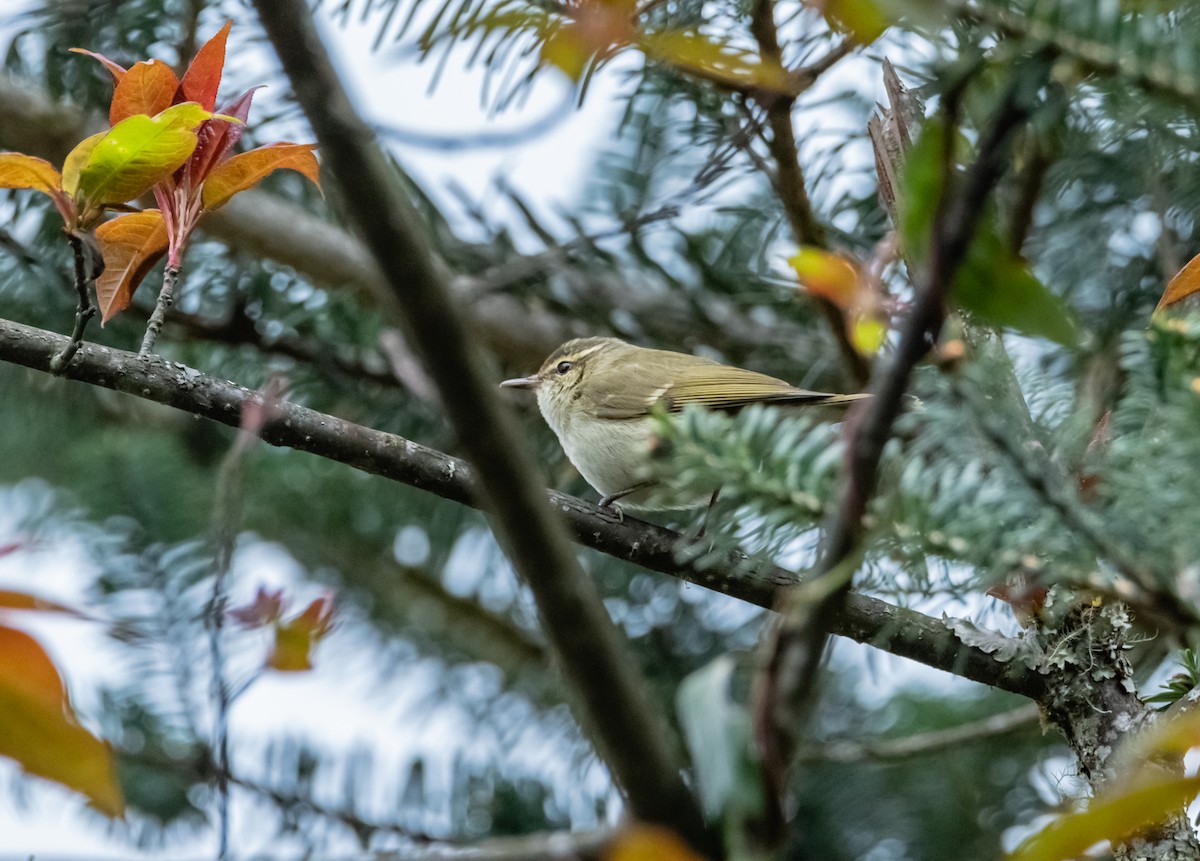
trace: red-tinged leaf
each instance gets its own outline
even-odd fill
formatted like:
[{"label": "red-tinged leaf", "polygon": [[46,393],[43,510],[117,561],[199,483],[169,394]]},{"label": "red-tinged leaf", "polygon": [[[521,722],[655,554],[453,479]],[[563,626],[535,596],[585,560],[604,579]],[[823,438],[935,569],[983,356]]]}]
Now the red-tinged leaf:
[{"label": "red-tinged leaf", "polygon": [[250,604],[227,611],[229,616],[240,624],[249,628],[258,627],[278,621],[282,618],[283,608],[283,595],[282,590],[271,591],[259,585],[254,599]]},{"label": "red-tinged leaf", "polygon": [[116,83],[119,83],[127,71],[125,68],[101,54],[80,48],[71,48],[70,51],[76,53],[92,57],[102,63],[112,75]]},{"label": "red-tinged leaf", "polygon": [[153,209],[117,217],[102,224],[94,231],[106,267],[96,281],[96,291],[103,324],[128,306],[137,287],[167,250],[169,241],[168,233],[161,211]]},{"label": "red-tinged leaf", "polygon": [[178,77],[168,65],[158,60],[152,60],[145,62],[140,62],[131,67],[118,83],[114,91],[110,109],[110,125],[115,126],[123,120],[136,114],[156,115],[171,106],[180,84]]},{"label": "red-tinged leaf", "polygon": [[312,669],[312,654],[316,644],[331,630],[332,601],[328,596],[313,601],[302,613],[290,620],[275,623],[275,640],[267,662],[267,667],[283,672],[297,672]]},{"label": "red-tinged leaf", "polygon": [[196,102],[211,112],[215,108],[216,98],[223,71],[227,39],[233,22],[228,20],[225,25],[200,49],[192,60],[180,84],[176,100],[180,102]]},{"label": "red-tinged leaf", "polygon": [[[198,188],[221,160],[240,139],[244,131],[253,95],[259,87],[253,87],[234,100],[223,105],[218,112],[221,116],[207,120],[197,129],[198,146],[181,171],[186,174],[190,188]],[[233,117],[241,122],[234,122],[221,117]]]},{"label": "red-tinged leaf", "polygon": [[319,165],[313,153],[316,144],[277,143],[268,145],[234,156],[216,167],[205,182],[202,192],[202,205],[207,211],[218,208],[239,192],[251,187],[279,168],[298,171],[319,187]]},{"label": "red-tinged leaf", "polygon": [[22,551],[26,546],[25,542],[19,541],[13,541],[4,544],[0,544],[0,558]]},{"label": "red-tinged leaf", "polygon": [[50,163],[42,159],[14,152],[2,152],[0,156],[0,188],[23,189],[35,190],[53,196],[62,190],[62,176]]},{"label": "red-tinged leaf", "polygon": [[1157,306],[1156,311],[1163,309],[1184,299],[1200,290],[1200,254],[1190,260],[1179,273],[1170,280]]},{"label": "red-tinged leaf", "polygon": [[0,590],[0,609],[17,610],[29,610],[61,613],[85,619],[85,614],[78,610],[63,604],[23,592],[11,590]]},{"label": "red-tinged leaf", "polygon": [[0,625],[0,755],[13,759],[27,772],[53,781],[85,795],[95,807],[110,816],[122,816],[124,804],[117,783],[111,750],[105,743],[80,726],[70,705],[65,686],[55,665],[37,641],[23,632]]},{"label": "red-tinged leaf", "polygon": [[[78,173],[76,196],[94,207],[130,201],[139,197],[182,165],[195,149],[197,142],[194,129],[212,114],[193,102],[171,106],[154,117],[138,114],[129,117],[114,127],[93,145]],[[69,179],[64,167],[64,185]]]},{"label": "red-tinged leaf", "polygon": [[590,63],[607,59],[621,48],[630,44],[636,35],[632,5],[626,0],[582,0],[566,7],[570,20],[549,25],[544,29],[541,56],[543,61],[560,69],[577,82]]}]

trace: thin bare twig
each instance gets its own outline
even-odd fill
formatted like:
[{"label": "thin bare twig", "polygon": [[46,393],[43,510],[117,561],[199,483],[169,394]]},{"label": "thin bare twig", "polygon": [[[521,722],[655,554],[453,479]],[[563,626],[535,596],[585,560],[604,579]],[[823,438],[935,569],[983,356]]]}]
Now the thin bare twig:
[{"label": "thin bare twig", "polygon": [[86,327],[91,318],[95,316],[97,310],[90,300],[89,285],[103,270],[103,261],[99,254],[95,252],[89,237],[76,231],[70,231],[67,236],[73,252],[74,264],[74,287],[77,293],[77,306],[72,333],[66,346],[53,358],[51,366],[52,373],[61,374],[66,368],[80,347]]},{"label": "thin bare twig", "polygon": [[180,271],[179,267],[168,264],[164,270],[163,280],[154,309],[150,317],[139,352],[140,356],[149,356],[153,351],[154,345],[161,330],[167,314],[174,301],[174,292]]},{"label": "thin bare twig", "polygon": [[799,752],[797,762],[827,762],[845,764],[869,761],[876,762],[901,760],[930,754],[1026,729],[1039,721],[1042,709],[1036,704],[1027,704],[1011,710],[948,728],[903,737],[864,742],[839,740],[829,741]]}]

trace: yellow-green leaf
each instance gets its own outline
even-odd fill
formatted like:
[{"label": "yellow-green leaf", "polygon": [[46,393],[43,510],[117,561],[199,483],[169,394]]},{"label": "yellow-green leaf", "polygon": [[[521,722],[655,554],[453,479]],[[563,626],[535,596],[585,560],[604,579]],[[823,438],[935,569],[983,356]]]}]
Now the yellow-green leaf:
[{"label": "yellow-green leaf", "polygon": [[796,96],[800,91],[799,82],[781,65],[714,39],[696,31],[661,31],[642,33],[637,37],[636,44],[648,57],[701,77],[739,89],[750,89],[787,96]]},{"label": "yellow-green leaf", "polygon": [[52,197],[62,190],[62,176],[50,163],[42,159],[14,152],[0,153],[0,188],[27,189],[39,191]]},{"label": "yellow-green leaf", "polygon": [[1175,815],[1183,815],[1185,806],[1200,792],[1200,776],[1165,780],[1133,789],[1127,792],[1092,800],[1086,810],[1058,817],[1045,828],[1022,843],[1009,857],[1008,861],[1065,861],[1079,857],[1090,847],[1104,840],[1120,842]]},{"label": "yellow-green leaf", "polygon": [[882,346],[886,339],[888,330],[886,323],[877,317],[868,315],[862,315],[851,320],[849,324],[850,339],[853,346],[859,353],[867,356],[876,354]]},{"label": "yellow-green leaf", "polygon": [[69,195],[75,197],[79,188],[80,172],[98,143],[107,136],[108,132],[99,132],[86,138],[74,147],[65,159],[62,175],[62,188]]},{"label": "yellow-green leaf", "polygon": [[144,211],[120,216],[102,224],[94,231],[106,266],[96,281],[97,298],[102,317],[102,323],[106,322],[129,305],[134,292],[149,271],[167,250],[169,239],[165,223],[159,210],[149,209]]},{"label": "yellow-green leaf", "polygon": [[876,0],[807,0],[808,4],[818,6],[830,27],[849,36],[860,44],[869,44],[877,39],[886,29],[892,23],[882,4]]},{"label": "yellow-green leaf", "polygon": [[116,125],[95,144],[79,171],[77,195],[92,206],[121,203],[137,198],[174,171],[185,162],[197,145],[196,126],[213,115],[195,103],[183,103],[171,107],[152,117],[140,114],[131,116]]},{"label": "yellow-green leaf", "polygon": [[111,817],[123,815],[123,802],[116,778],[111,750],[105,743],[80,726],[71,707],[61,676],[44,649],[29,634],[0,625],[0,754],[15,761],[27,772],[53,781],[85,795],[95,807]]},{"label": "yellow-green leaf", "polygon": [[233,156],[216,167],[205,180],[202,192],[202,205],[207,210],[215,209],[223,205],[236,194],[255,185],[275,170],[290,169],[299,172],[319,187],[319,165],[313,153],[316,144],[275,143]]}]

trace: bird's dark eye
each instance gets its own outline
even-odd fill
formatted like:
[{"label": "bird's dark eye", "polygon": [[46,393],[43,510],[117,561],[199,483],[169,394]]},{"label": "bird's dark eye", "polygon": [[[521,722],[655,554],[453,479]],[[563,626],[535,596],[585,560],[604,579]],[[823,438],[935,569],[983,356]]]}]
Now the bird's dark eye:
[{"label": "bird's dark eye", "polygon": [[560,375],[565,375],[571,368],[573,364],[569,361],[561,361],[556,367],[556,372]]}]

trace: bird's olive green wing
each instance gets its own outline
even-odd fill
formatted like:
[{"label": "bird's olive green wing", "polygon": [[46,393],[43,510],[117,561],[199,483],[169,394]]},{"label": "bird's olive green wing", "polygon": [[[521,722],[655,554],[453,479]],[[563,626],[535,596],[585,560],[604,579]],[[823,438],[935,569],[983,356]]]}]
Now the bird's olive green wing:
[{"label": "bird's olive green wing", "polygon": [[794,387],[781,380],[763,374],[713,362],[700,362],[689,356],[688,366],[657,368],[651,371],[635,367],[614,391],[599,391],[592,406],[596,417],[612,419],[633,419],[645,416],[657,407],[677,413],[690,403],[708,409],[735,410],[756,403],[836,403],[856,396],[843,396],[814,392]]}]

